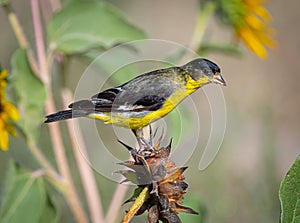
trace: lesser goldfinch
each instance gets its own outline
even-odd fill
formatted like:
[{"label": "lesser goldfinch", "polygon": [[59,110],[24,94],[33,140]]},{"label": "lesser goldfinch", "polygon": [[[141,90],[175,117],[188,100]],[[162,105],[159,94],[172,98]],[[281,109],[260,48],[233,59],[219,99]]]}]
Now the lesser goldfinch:
[{"label": "lesser goldfinch", "polygon": [[211,83],[215,83],[227,86],[220,73],[220,68],[210,60],[202,58],[198,58],[182,66],[179,66],[156,70],[140,75],[134,78],[126,83],[116,87],[105,90],[95,95],[90,99],[77,101],[69,105],[70,109],[61,111],[47,116],[46,123],[80,117],[86,117],[101,120],[108,124],[112,124],[132,129],[136,136],[140,136],[142,128],[163,117],[173,110],[182,100],[204,85]]}]

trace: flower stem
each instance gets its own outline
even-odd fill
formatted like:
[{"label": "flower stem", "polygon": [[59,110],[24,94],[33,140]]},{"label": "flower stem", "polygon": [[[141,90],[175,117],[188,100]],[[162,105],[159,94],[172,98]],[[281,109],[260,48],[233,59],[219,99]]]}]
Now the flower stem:
[{"label": "flower stem", "polygon": [[[51,137],[54,147],[55,154],[59,169],[62,176],[62,181],[55,170],[50,165],[42,153],[32,140],[27,141],[29,148],[42,167],[44,168],[47,175],[48,180],[62,192],[66,199],[70,207],[70,208],[78,222],[88,222],[87,218],[79,201],[79,199],[72,181],[64,150],[63,144],[58,126],[56,124],[49,126],[52,137]],[[49,98],[46,104],[46,111],[50,113],[55,111],[54,101],[49,89],[50,82],[49,77],[48,65],[46,57],[39,12],[39,8],[37,0],[32,0],[31,2],[33,18],[33,22],[35,34],[39,66],[38,67],[37,62],[29,45],[28,41],[17,16],[14,12],[9,4],[3,5],[3,7],[7,14],[10,23],[16,37],[21,48],[27,49],[29,61],[34,72],[40,76],[41,80],[45,83]]]},{"label": "flower stem", "polygon": [[40,70],[39,74],[41,79],[46,86],[49,85],[48,65],[47,62],[45,49],[43,35],[42,27],[40,18],[39,5],[37,0],[32,0],[31,3],[32,12],[32,16],[34,31],[36,47],[38,62]]},{"label": "flower stem", "polygon": [[20,47],[26,49],[27,49],[27,53],[29,61],[31,65],[31,67],[35,73],[39,73],[39,72],[36,60],[32,51],[30,48],[28,41],[24,32],[17,16],[13,10],[10,4],[4,4],[6,5],[2,5],[2,7],[6,13],[11,26],[16,37]]},{"label": "flower stem", "polygon": [[113,196],[112,200],[108,209],[108,211],[104,222],[108,223],[112,223],[116,222],[117,217],[118,217],[120,212],[120,208],[127,191],[129,186],[124,184],[118,184]]},{"label": "flower stem", "polygon": [[134,216],[141,207],[149,197],[150,193],[149,191],[149,187],[145,187],[140,193],[138,197],[136,199],[133,204],[130,208],[126,215],[122,221],[122,223],[129,223]]},{"label": "flower stem", "polygon": [[18,19],[16,15],[13,11],[10,5],[8,3],[7,5],[3,5],[3,7],[7,14],[9,21],[17,39],[19,44],[21,48],[28,48],[29,45],[23,30]]},{"label": "flower stem", "polygon": [[[49,125],[50,136],[54,150],[54,152],[58,168],[60,173],[66,182],[67,189],[63,193],[77,221],[80,222],[87,223],[88,221],[80,202],[78,195],[76,192],[75,187],[72,180],[70,170],[68,165],[64,147],[63,142],[61,136],[61,132],[59,127],[57,123],[52,123],[54,124]],[[48,98],[45,109],[47,113],[54,113],[56,110],[51,92],[48,90]]]},{"label": "flower stem", "polygon": [[[17,16],[14,12],[10,4],[9,4],[2,5],[3,8],[7,14],[9,22],[10,22],[11,26],[21,48],[27,49],[29,61],[30,61],[31,67],[34,71],[36,73],[38,73],[37,63],[33,55],[33,53],[29,46],[26,36],[24,32]],[[32,140],[28,139],[27,141],[28,147],[31,152],[39,163],[43,168],[45,170],[46,176],[50,182],[54,185],[60,190],[64,190],[64,182],[56,171],[50,164],[45,157],[41,151]]]},{"label": "flower stem", "polygon": [[213,13],[215,8],[215,4],[213,3],[207,3],[201,11],[199,11],[193,35],[190,43],[189,48],[195,51],[197,51],[203,38],[206,27],[208,23],[208,19],[210,18]]},{"label": "flower stem", "polygon": [[[49,125],[49,129],[50,133],[55,156],[59,171],[63,178],[66,182],[67,189],[63,193],[70,208],[76,220],[81,223],[87,223],[88,221],[87,217],[82,207],[77,193],[71,177],[70,171],[67,160],[63,143],[61,136],[61,132],[57,123],[52,123],[54,124]],[[51,90],[50,83],[50,77],[43,37],[40,15],[38,0],[31,0],[31,5],[33,22],[35,38],[38,60],[40,71],[39,76],[46,86],[48,98],[46,102],[45,109],[47,113],[54,113],[56,110],[54,101]]]},{"label": "flower stem", "polygon": [[[91,168],[80,152],[80,149],[84,154],[87,151],[85,145],[84,140],[79,128],[78,123],[75,119],[71,122],[67,121],[67,126],[70,138],[72,145],[72,147],[80,174],[81,179],[90,213],[92,222],[95,223],[104,223],[103,210],[100,197],[97,189],[97,185]],[[64,106],[67,107],[69,102],[72,100],[71,92],[68,90],[64,90],[62,93]],[[74,132],[75,128],[77,133],[76,137]]]},{"label": "flower stem", "polygon": [[39,163],[43,168],[45,171],[47,179],[61,191],[64,191],[65,189],[65,183],[58,174],[49,163],[45,157],[41,152],[40,150],[32,140],[28,140],[27,143],[28,147],[31,152],[35,157]]}]

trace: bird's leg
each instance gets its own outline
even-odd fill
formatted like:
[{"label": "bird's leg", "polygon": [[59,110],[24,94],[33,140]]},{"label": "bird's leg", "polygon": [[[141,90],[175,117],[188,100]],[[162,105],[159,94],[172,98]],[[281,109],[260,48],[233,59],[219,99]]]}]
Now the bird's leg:
[{"label": "bird's leg", "polygon": [[153,147],[153,138],[154,138],[152,130],[152,127],[149,123],[149,142],[151,146],[152,149]]},{"label": "bird's leg", "polygon": [[142,143],[141,138],[143,137],[143,133],[142,129],[136,129],[138,130],[132,129],[133,132],[137,140],[139,147],[139,149],[144,149],[144,145]]},{"label": "bird's leg", "polygon": [[151,142],[148,141],[148,140],[144,138],[143,129],[138,129],[134,130],[134,129],[132,130],[134,134],[137,139],[137,141],[141,150],[153,150],[153,145],[152,147]]}]

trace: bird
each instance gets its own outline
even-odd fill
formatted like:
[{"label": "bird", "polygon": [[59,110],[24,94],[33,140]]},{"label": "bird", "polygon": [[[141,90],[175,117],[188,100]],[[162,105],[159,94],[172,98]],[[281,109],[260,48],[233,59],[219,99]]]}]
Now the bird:
[{"label": "bird", "polygon": [[143,128],[163,117],[173,110],[181,101],[201,87],[208,84],[213,83],[226,86],[226,82],[221,75],[221,70],[217,64],[205,58],[197,58],[181,66],[176,66],[152,71],[140,75],[119,86],[108,89],[96,94],[89,99],[80,100],[74,102],[69,105],[69,109],[60,111],[46,116],[45,123],[49,123],[69,119],[81,117],[87,117],[103,121],[107,124],[111,124],[124,127],[131,129],[136,137],[142,143],[146,143],[143,134]]}]

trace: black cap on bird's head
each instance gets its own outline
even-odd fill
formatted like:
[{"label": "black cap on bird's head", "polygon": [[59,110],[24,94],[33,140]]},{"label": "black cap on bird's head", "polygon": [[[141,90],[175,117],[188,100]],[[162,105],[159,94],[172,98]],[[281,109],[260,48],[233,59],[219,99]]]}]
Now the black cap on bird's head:
[{"label": "black cap on bird's head", "polygon": [[221,71],[218,65],[211,61],[207,59],[203,58],[198,58],[182,66],[181,68],[187,71],[195,81],[201,79],[201,77],[206,76],[208,77],[210,82],[220,84],[224,86],[226,86],[226,82],[224,80],[221,75]]}]

